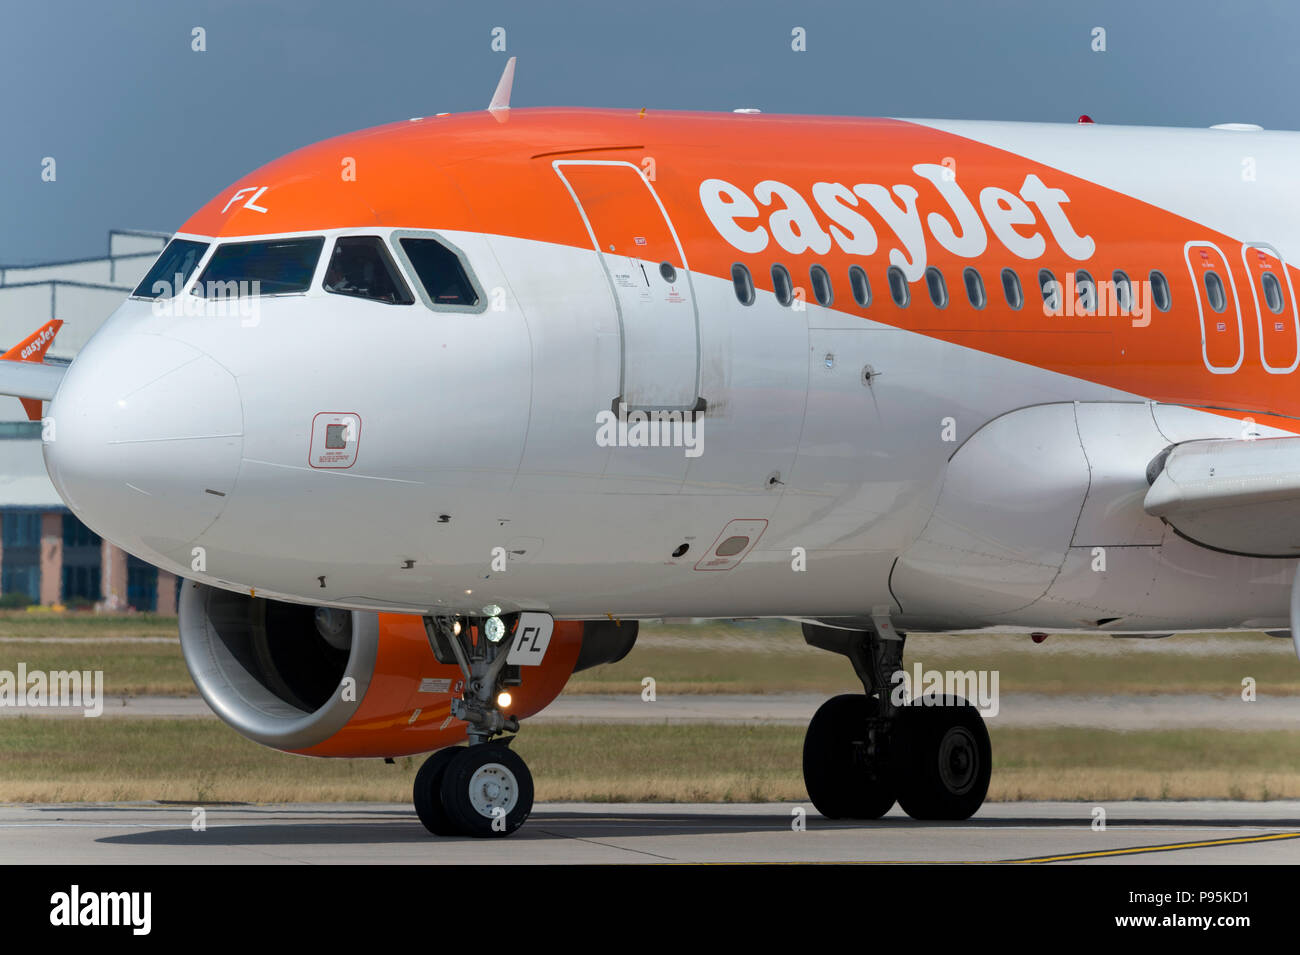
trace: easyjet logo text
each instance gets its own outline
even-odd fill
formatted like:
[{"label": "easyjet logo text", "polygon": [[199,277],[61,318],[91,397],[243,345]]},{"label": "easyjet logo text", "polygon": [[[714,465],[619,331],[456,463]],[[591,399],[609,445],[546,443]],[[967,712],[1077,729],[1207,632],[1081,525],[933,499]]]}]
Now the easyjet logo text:
[{"label": "easyjet logo text", "polygon": [[[1096,251],[1093,238],[1077,233],[1064,207],[1071,201],[1064,190],[1047,186],[1035,173],[1026,176],[1018,193],[990,185],[971,197],[958,183],[951,167],[923,162],[912,167],[920,186],[933,195],[924,202],[918,186],[899,182],[891,187],[870,183],[815,182],[809,198],[788,184],[770,178],[756,183],[751,193],[727,180],[705,179],[699,186],[700,201],[713,226],[728,243],[745,254],[764,252],[772,241],[789,254],[827,254],[834,245],[845,254],[868,256],[887,245],[890,264],[899,267],[910,282],[924,276],[930,242],[963,259],[981,256],[994,240],[1018,258],[1032,260],[1044,255],[1049,239],[1071,259],[1086,260]],[[934,204],[942,206],[924,214],[923,210]]]},{"label": "easyjet logo text", "polygon": [[51,326],[46,326],[35,340],[23,348],[20,354],[20,359],[25,360],[34,355],[42,353],[45,348],[54,337],[54,332]]}]

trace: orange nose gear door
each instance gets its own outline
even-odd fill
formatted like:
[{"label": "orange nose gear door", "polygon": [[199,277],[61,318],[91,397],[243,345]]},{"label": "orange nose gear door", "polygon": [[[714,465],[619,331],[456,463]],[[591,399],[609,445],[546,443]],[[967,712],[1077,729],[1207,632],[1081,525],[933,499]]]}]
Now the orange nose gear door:
[{"label": "orange nose gear door", "polygon": [[621,389],[618,398],[630,410],[670,410],[688,412],[703,410],[699,394],[699,350],[698,313],[686,258],[668,216],[653,187],[636,165],[620,161],[554,160],[553,167],[574,199],[604,267],[618,309],[622,339]]}]

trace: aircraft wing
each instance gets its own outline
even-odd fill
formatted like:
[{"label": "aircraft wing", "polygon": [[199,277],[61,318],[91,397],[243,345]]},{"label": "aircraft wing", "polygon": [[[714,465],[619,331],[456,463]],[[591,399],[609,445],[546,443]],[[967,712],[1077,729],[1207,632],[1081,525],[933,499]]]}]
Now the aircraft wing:
[{"label": "aircraft wing", "polygon": [[52,400],[66,370],[66,366],[44,364],[43,358],[63,325],[61,320],[55,319],[46,323],[22,341],[0,355],[0,395],[12,395],[20,398],[30,420],[41,420],[42,401]]},{"label": "aircraft wing", "polygon": [[54,397],[67,366],[10,360],[2,360],[0,364],[0,394],[31,399],[50,400]]},{"label": "aircraft wing", "polygon": [[[1226,551],[1262,557],[1292,557],[1300,555],[1300,437],[1245,440],[1216,440],[1194,441],[1173,446],[1155,459],[1147,471],[1151,483],[1143,504],[1147,512],[1168,522],[1180,534],[1193,542]],[[1300,659],[1300,568],[1293,579],[1290,612],[1291,636],[1296,655]]]},{"label": "aircraft wing", "polygon": [[1278,557],[1300,556],[1300,437],[1262,439],[1193,441],[1173,446],[1153,462],[1149,475],[1152,480],[1144,501],[1145,511],[1168,522],[1182,536],[1208,547],[1251,556]]}]

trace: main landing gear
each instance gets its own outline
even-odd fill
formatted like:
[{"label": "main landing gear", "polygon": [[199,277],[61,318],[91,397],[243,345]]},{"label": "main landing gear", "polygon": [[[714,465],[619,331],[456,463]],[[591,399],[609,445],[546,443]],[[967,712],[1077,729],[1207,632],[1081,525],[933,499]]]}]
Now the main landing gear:
[{"label": "main landing gear", "polygon": [[848,655],[866,693],[837,696],[820,706],[809,725],[803,749],[803,773],[808,794],[817,810],[831,819],[877,819],[897,802],[908,815],[918,820],[962,820],[976,813],[986,796],[991,772],[991,748],[985,724],[977,709],[958,696],[923,698],[900,706],[890,676],[901,669],[905,636],[892,628],[887,617],[878,617],[874,630],[850,631],[804,624],[804,638],[810,645]]},{"label": "main landing gear", "polygon": [[511,677],[506,662],[510,639],[492,639],[493,628],[503,624],[498,617],[469,620],[426,616],[426,628],[435,656],[442,662],[457,662],[464,676],[464,696],[452,702],[452,716],[468,722],[468,746],[451,747],[431,754],[418,772],[414,783],[413,802],[420,821],[434,835],[506,836],[518,829],[531,813],[534,792],[532,776],[523,760],[509,748],[511,738],[493,741],[501,732],[518,732],[518,721],[502,712],[497,700],[503,687],[518,680]]}]

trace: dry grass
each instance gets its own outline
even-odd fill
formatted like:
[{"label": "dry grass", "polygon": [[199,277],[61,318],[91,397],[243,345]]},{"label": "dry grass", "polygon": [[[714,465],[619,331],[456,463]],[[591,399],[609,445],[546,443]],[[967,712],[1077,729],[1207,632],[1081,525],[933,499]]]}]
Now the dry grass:
[{"label": "dry grass", "polygon": [[[919,634],[908,637],[904,664],[910,669],[917,662],[930,669],[997,669],[1001,691],[1088,695],[1186,693],[1239,696],[1243,677],[1253,677],[1261,694],[1300,694],[1300,675],[1290,641],[1253,633],[1178,636],[1159,640],[1121,639],[1103,635],[1056,635],[1037,646],[1025,635],[965,635]],[[796,625],[774,620],[749,624],[643,624],[637,644],[625,660],[575,675],[565,693],[639,693],[643,677],[654,676],[659,693],[679,693],[861,692],[845,658],[806,646]]]},{"label": "dry grass", "polygon": [[76,638],[164,637],[175,639],[177,635],[177,617],[143,613],[137,614],[97,614],[88,612],[0,611],[0,638],[40,639],[45,637]]},{"label": "dry grass", "polygon": [[1208,769],[1202,768],[1157,772],[1135,767],[1116,767],[1094,770],[1065,769],[1043,770],[995,770],[990,786],[988,801],[1007,802],[1049,800],[1104,802],[1123,800],[1196,800],[1207,799],[1261,801],[1281,799],[1300,799],[1300,771],[1266,770],[1244,773],[1228,769]]},{"label": "dry grass", "polygon": [[[317,760],[277,753],[249,742],[217,722],[161,719],[87,720],[17,717],[0,722],[0,801],[39,802],[170,800],[187,803],[337,801],[407,801],[420,758],[403,758],[390,767],[379,760]],[[1300,798],[1300,732],[1160,731],[1127,733],[1068,729],[1004,729],[993,733],[994,771],[990,800],[1245,799]],[[669,725],[584,726],[553,724],[527,727],[515,744],[534,772],[538,800],[689,802],[807,802],[800,773],[803,729],[789,726]]]},{"label": "dry grass", "polygon": [[1258,800],[1300,798],[1300,731],[1167,730],[1155,731],[1098,731],[1081,728],[1029,729],[998,730],[992,734],[994,766],[989,798],[998,801],[1042,800],[1197,799]]},{"label": "dry grass", "polygon": [[0,642],[0,670],[16,671],[19,660],[26,663],[28,670],[87,670],[104,672],[105,701],[118,697],[142,695],[193,696],[197,691],[185,665],[178,643],[101,642],[84,640],[53,642],[46,640],[24,640],[17,642]]}]

